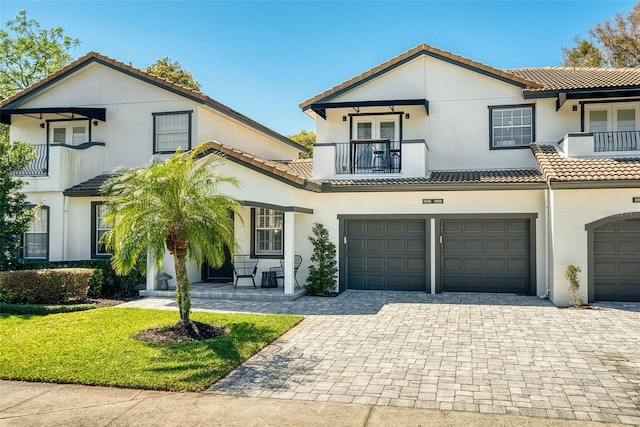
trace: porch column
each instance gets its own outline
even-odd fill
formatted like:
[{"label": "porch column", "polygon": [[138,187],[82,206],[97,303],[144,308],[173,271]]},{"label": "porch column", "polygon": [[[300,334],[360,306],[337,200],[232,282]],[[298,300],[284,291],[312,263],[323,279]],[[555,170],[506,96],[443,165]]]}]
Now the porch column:
[{"label": "porch column", "polygon": [[147,256],[147,266],[146,289],[149,290],[156,290],[157,284],[156,276],[158,274],[156,261],[148,251]]},{"label": "porch column", "polygon": [[293,294],[295,285],[294,276],[294,260],[295,250],[294,246],[295,236],[295,212],[285,212],[284,215],[284,294]]}]

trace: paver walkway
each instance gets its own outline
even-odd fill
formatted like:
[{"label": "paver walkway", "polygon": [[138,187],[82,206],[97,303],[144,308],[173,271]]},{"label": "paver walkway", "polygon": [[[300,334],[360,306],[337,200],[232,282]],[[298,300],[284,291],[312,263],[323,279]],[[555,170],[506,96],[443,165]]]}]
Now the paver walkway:
[{"label": "paver walkway", "polygon": [[[271,303],[233,301],[193,300],[193,307],[204,310],[302,314],[308,316],[302,323],[210,388],[209,393],[224,395],[265,397],[283,399],[353,403],[396,406],[640,424],[640,304],[599,304],[596,310],[561,309],[538,297],[492,294],[449,294],[433,295],[399,292],[349,291],[335,298],[304,297],[296,301]],[[170,299],[144,299],[124,305],[170,309],[176,306]]]}]

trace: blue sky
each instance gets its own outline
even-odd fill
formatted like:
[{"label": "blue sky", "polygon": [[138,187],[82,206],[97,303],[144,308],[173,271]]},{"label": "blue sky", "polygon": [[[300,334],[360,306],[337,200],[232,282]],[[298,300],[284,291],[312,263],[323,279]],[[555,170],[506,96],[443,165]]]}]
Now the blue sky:
[{"label": "blue sky", "polygon": [[375,1],[257,1],[27,1],[0,0],[0,17],[3,24],[23,8],[45,28],[61,25],[67,34],[81,40],[81,46],[72,52],[75,57],[94,50],[142,69],[165,55],[177,60],[194,75],[207,95],[284,134],[295,134],[301,129],[314,129],[315,123],[297,108],[300,102],[423,42],[499,68],[560,65],[562,58],[561,46],[570,46],[575,35],[586,35],[589,28],[619,11],[629,12],[635,1]]}]

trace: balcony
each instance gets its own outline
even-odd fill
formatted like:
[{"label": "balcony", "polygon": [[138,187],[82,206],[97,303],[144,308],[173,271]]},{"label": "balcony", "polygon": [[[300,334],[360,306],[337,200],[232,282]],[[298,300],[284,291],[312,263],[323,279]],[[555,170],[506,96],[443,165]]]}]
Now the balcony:
[{"label": "balcony", "polygon": [[615,152],[626,151],[634,151],[640,149],[640,131],[617,131],[615,132],[593,132],[594,144],[594,152],[600,152],[611,151]]},{"label": "balcony", "polygon": [[400,141],[382,140],[353,140],[347,143],[335,143],[335,174],[377,174],[400,173],[402,168],[401,146]]},{"label": "balcony", "polygon": [[31,161],[26,167],[18,171],[14,172],[14,175],[19,176],[30,176],[34,177],[41,176],[48,176],[49,160],[48,144],[34,144],[33,146],[36,151],[36,158]]},{"label": "balcony", "polygon": [[560,142],[562,149],[566,156],[571,157],[615,157],[640,156],[640,131],[613,131],[611,132],[573,133],[566,134]]}]

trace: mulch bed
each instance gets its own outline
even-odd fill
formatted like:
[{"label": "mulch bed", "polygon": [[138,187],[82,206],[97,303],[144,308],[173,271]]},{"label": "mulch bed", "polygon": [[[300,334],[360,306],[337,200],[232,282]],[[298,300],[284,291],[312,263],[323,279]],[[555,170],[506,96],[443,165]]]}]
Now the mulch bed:
[{"label": "mulch bed", "polygon": [[146,330],[133,335],[133,338],[140,341],[156,343],[178,343],[190,341],[197,341],[209,339],[228,334],[229,332],[228,328],[221,326],[212,325],[194,321],[191,321],[189,326],[185,326],[180,322],[169,327]]}]

